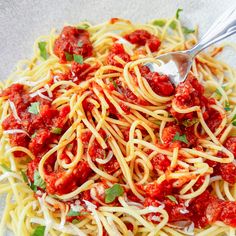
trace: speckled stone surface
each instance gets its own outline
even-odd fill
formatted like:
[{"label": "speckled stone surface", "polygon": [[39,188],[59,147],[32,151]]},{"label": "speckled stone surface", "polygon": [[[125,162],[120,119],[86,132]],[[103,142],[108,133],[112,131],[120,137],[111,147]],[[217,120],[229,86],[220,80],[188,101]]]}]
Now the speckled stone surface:
[{"label": "speckled stone surface", "polygon": [[[0,80],[6,79],[8,74],[13,70],[15,65],[18,60],[31,57],[33,52],[32,48],[34,41],[38,36],[49,33],[51,28],[62,28],[65,23],[75,23],[85,19],[95,24],[105,21],[112,17],[121,17],[129,19],[135,22],[146,22],[154,18],[165,17],[173,17],[177,8],[183,8],[184,11],[181,14],[181,19],[185,25],[192,27],[197,23],[200,27],[200,35],[208,28],[222,11],[232,6],[235,0],[143,0],[39,0],[0,0]],[[223,58],[236,68],[236,52],[228,50]],[[0,212],[4,205],[4,201],[0,197]],[[232,41],[236,42],[236,35],[231,37],[226,41]]]}]

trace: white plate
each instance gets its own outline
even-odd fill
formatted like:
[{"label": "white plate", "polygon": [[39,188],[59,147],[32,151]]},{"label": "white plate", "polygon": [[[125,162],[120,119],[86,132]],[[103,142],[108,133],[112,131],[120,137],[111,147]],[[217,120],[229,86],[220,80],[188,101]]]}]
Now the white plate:
[{"label": "white plate", "polygon": [[[197,24],[200,26],[200,34],[205,31],[222,12],[233,4],[235,0],[200,0],[118,0],[42,0],[38,1],[24,0],[0,0],[0,40],[1,44],[0,55],[0,80],[4,80],[13,69],[17,61],[32,56],[33,51],[32,47],[35,39],[42,34],[49,34],[51,28],[55,27],[61,29],[65,23],[75,23],[85,19],[95,24],[100,23],[114,17],[120,17],[129,19],[135,22],[146,22],[154,18],[159,18],[172,17],[175,13],[177,8],[182,8],[181,17],[181,21],[186,25],[192,27]],[[231,49],[224,58],[229,63],[236,60],[236,54]],[[4,201],[0,197],[0,214],[4,205]],[[236,35],[226,41],[236,42]]]}]

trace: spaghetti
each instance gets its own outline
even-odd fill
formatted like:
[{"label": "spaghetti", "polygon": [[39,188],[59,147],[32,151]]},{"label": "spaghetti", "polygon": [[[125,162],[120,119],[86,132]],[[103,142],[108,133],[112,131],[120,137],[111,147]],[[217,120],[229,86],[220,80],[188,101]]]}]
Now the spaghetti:
[{"label": "spaghetti", "polygon": [[33,59],[21,61],[17,66],[16,71],[1,85],[0,110],[1,127],[0,170],[0,194],[6,194],[6,202],[0,226],[0,234],[4,235],[5,225],[16,235],[110,235],[219,235],[223,233],[234,236],[236,232],[236,166],[234,157],[236,156],[235,119],[236,71],[226,64],[214,58],[223,48],[215,48],[212,52],[200,54],[195,60],[187,80],[175,88],[170,82],[167,76],[152,72],[144,64],[151,62],[160,64],[155,57],[166,52],[191,48],[197,41],[197,29],[190,30],[182,26],[177,16],[169,20],[154,20],[147,24],[133,24],[127,20],[115,18],[105,23],[93,26],[86,22],[73,26],[66,26],[58,36],[53,29],[51,36],[42,36],[35,42]]}]

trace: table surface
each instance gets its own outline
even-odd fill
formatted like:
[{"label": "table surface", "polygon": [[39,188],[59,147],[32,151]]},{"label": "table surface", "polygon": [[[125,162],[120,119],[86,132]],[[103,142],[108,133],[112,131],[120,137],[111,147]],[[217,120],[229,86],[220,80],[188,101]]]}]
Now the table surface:
[{"label": "table surface", "polygon": [[[34,0],[0,0],[0,40],[1,44],[0,57],[0,80],[6,79],[9,73],[13,70],[15,65],[18,60],[31,57],[33,52],[33,44],[35,39],[39,36],[45,34],[49,34],[51,28],[62,28],[65,23],[76,23],[82,20],[87,20],[94,24],[103,22],[113,17],[119,17],[126,18],[139,23],[146,22],[155,18],[159,18],[172,17],[175,13],[177,8],[182,8],[181,19],[185,25],[192,27],[197,24],[200,26],[200,34],[206,31],[217,17],[226,9],[231,7],[235,0],[200,0],[121,0],[42,0],[38,1]],[[229,49],[224,59],[231,64],[236,67],[235,63],[236,53]],[[0,198],[0,213],[4,205],[3,198]],[[227,41],[236,42],[236,36],[231,36]]]}]

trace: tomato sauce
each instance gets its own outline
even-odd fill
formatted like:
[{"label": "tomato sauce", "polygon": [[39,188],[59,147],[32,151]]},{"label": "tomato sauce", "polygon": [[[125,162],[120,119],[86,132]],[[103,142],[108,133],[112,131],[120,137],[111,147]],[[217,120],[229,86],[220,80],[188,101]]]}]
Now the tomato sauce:
[{"label": "tomato sauce", "polygon": [[123,68],[123,65],[121,63],[114,59],[115,56],[117,56],[121,58],[124,62],[128,62],[130,61],[130,57],[128,53],[126,53],[122,44],[116,43],[111,47],[111,48],[109,53],[107,57],[107,64],[122,68]]},{"label": "tomato sauce", "polygon": [[60,63],[66,63],[67,61],[67,56],[66,58],[67,53],[68,53],[73,56],[73,54],[80,55],[81,55],[85,58],[91,56],[92,56],[93,50],[92,44],[89,38],[89,34],[88,31],[82,29],[78,29],[75,27],[69,26],[65,26],[67,27],[64,27],[61,33],[57,39],[56,40],[54,46],[54,51],[55,55],[59,57],[60,61]]},{"label": "tomato sauce", "polygon": [[149,33],[148,31],[144,30],[135,30],[135,31],[131,33],[124,36],[124,38],[130,42],[130,43],[135,44],[138,46],[144,46],[146,43],[152,52],[156,52],[159,48],[161,43],[158,37]]}]

